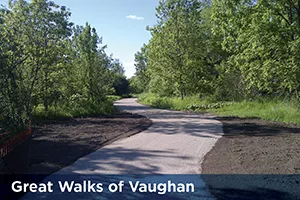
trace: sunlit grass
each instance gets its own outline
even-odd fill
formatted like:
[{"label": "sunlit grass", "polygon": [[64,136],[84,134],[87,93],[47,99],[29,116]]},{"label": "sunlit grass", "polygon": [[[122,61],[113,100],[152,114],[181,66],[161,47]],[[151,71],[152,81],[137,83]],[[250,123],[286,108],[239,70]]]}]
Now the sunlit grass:
[{"label": "sunlit grass", "polygon": [[190,105],[197,103],[198,104],[203,104],[207,102],[204,100],[202,100],[198,97],[197,96],[187,97],[186,98],[182,100],[180,97],[160,97],[154,94],[142,94],[140,95],[139,96],[139,102],[143,103],[143,104],[158,108],[168,109],[179,110],[186,110],[186,108]]},{"label": "sunlit grass", "polygon": [[92,117],[105,115],[109,115],[115,112],[115,109],[113,105],[113,101],[119,100],[121,97],[117,96],[112,96],[112,95],[107,97],[107,101],[104,101],[98,104],[95,104],[88,101],[86,101],[79,103],[74,103],[70,105],[50,106],[47,111],[45,109],[43,105],[39,105],[33,109],[33,121],[36,122],[42,120],[63,120],[78,117]]},{"label": "sunlit grass", "polygon": [[121,97],[116,95],[107,95],[106,97],[108,101],[116,101],[121,99]]},{"label": "sunlit grass", "polygon": [[249,117],[257,117],[265,120],[282,122],[300,124],[300,112],[299,105],[292,101],[275,100],[266,99],[262,99],[254,101],[230,102],[223,102],[211,103],[206,100],[201,100],[198,96],[188,97],[183,100],[177,97],[160,97],[154,94],[143,94],[139,96],[139,102],[143,103],[143,104],[158,108],[178,110],[190,110],[198,112],[210,112],[215,115],[222,116]]},{"label": "sunlit grass", "polygon": [[237,103],[217,109],[213,109],[209,110],[211,112],[217,115],[226,116],[249,117],[257,117],[263,119],[272,121],[276,121],[288,123],[295,123],[300,124],[300,114],[298,105],[292,102],[286,102],[277,100],[275,101],[269,100],[267,101],[245,101]]}]

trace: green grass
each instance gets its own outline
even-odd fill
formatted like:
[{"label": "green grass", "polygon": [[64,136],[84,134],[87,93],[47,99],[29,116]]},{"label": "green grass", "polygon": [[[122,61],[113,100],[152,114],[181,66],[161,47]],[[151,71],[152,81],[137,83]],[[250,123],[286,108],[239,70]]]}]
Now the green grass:
[{"label": "green grass", "polygon": [[166,109],[181,110],[190,110],[198,112],[209,112],[219,116],[251,117],[257,117],[266,120],[272,121],[276,121],[288,123],[300,124],[300,112],[299,105],[291,101],[275,100],[266,99],[253,101],[233,102],[217,102],[212,103],[207,100],[202,100],[196,96],[192,97],[188,97],[183,100],[177,97],[160,97],[154,94],[140,94],[139,97],[139,102],[153,107]]},{"label": "green grass", "polygon": [[116,101],[121,99],[122,97],[115,95],[107,95],[106,97],[108,101],[112,101],[110,102]]},{"label": "green grass", "polygon": [[267,100],[265,101],[245,101],[226,106],[221,108],[207,110],[214,114],[222,116],[226,116],[249,117],[256,117],[267,120],[272,121],[277,121],[281,122],[290,123],[300,124],[300,114],[298,105],[292,102],[286,102],[278,100]]},{"label": "green grass", "polygon": [[91,103],[87,101],[85,101],[78,103],[74,103],[68,106],[65,105],[56,107],[52,106],[48,108],[48,111],[45,111],[45,109],[43,105],[38,105],[38,106],[34,108],[33,115],[33,123],[36,123],[40,121],[49,120],[64,120],[72,118],[81,117],[93,117],[107,115],[111,114],[115,112],[115,109],[112,102],[121,99],[121,97],[117,96],[112,96],[112,95],[107,97],[107,101],[100,103],[102,104],[96,105]]},{"label": "green grass", "polygon": [[179,110],[188,110],[187,107],[194,104],[203,104],[208,103],[204,100],[201,100],[200,98],[196,96],[188,97],[183,100],[179,97],[160,97],[154,94],[140,94],[139,97],[139,102],[143,103],[143,104],[158,108],[168,109]]},{"label": "green grass", "polygon": [[[33,109],[32,118],[32,124],[41,124],[46,123],[50,121],[60,121],[78,117],[92,117],[103,116],[112,114],[116,111],[113,105],[113,102],[122,98],[118,96],[114,96],[110,95],[112,96],[108,96],[106,101],[100,103],[100,104],[96,105],[83,98],[68,102],[68,105],[50,106],[46,112],[45,107],[41,104],[37,106]],[[27,128],[12,125],[8,126],[0,122],[0,144],[17,134]],[[4,121],[4,117],[2,114],[0,117],[1,122]],[[2,134],[9,131],[9,134],[4,135]]]},{"label": "green grass", "polygon": [[40,105],[36,107],[33,112],[33,122],[35,122],[43,120],[63,120],[68,119],[73,117],[73,115],[71,113],[71,112],[64,108],[60,108],[50,107],[46,113],[45,108],[41,105]]}]

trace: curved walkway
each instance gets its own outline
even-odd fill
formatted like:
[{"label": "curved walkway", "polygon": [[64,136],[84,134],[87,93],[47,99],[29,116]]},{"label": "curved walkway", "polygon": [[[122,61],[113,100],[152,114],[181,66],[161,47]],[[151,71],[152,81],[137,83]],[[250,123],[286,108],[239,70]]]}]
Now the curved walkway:
[{"label": "curved walkway", "polygon": [[[95,152],[77,160],[74,164],[65,168],[53,175],[64,174],[150,174],[201,174],[201,163],[206,153],[210,151],[216,142],[222,135],[222,124],[209,115],[200,115],[192,113],[155,109],[140,104],[133,98],[125,99],[115,102],[115,106],[121,110],[146,116],[153,121],[152,127],[134,136],[115,142],[100,149]],[[201,196],[210,199],[212,197],[206,188],[204,183],[198,175],[197,177],[201,182]]]},{"label": "curved walkway", "polygon": [[[136,102],[136,99],[132,98],[128,99],[125,99],[115,102],[115,105],[118,109],[148,117],[153,121],[153,125],[145,131],[135,136],[116,143],[113,146],[121,148],[126,146],[126,148],[134,149],[134,155],[128,155],[128,157],[122,161],[123,165],[128,169],[131,165],[136,166],[128,170],[135,170],[136,173],[149,173],[172,174],[196,174],[201,173],[201,163],[206,153],[210,151],[216,142],[222,135],[222,123],[216,120],[211,115],[202,115],[190,113],[151,108],[140,104]],[[122,173],[124,169],[119,169],[118,167],[117,171]]]}]

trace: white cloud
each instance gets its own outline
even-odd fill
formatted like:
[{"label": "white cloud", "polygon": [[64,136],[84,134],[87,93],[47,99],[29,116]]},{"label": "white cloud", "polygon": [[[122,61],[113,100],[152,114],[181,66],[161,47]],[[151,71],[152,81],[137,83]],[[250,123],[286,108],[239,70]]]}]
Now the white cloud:
[{"label": "white cloud", "polygon": [[144,20],[144,17],[139,17],[135,15],[130,15],[125,17],[129,19],[140,20]]}]

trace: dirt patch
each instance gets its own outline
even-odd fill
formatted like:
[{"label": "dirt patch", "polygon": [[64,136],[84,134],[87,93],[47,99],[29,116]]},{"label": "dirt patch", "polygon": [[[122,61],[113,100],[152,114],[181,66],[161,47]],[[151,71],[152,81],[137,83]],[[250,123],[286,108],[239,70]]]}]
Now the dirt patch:
[{"label": "dirt patch", "polygon": [[151,120],[135,114],[121,112],[114,115],[106,117],[90,118],[79,118],[66,121],[62,121],[52,122],[40,125],[33,126],[33,135],[31,143],[30,164],[29,173],[41,174],[45,174],[45,175],[53,173],[58,170],[75,162],[77,159],[95,151],[101,147],[116,140],[127,137],[147,129],[151,124]]},{"label": "dirt patch", "polygon": [[221,139],[219,139],[214,148],[206,155],[203,163],[202,164],[202,173],[205,174],[300,174],[300,125],[289,125],[282,123],[270,122],[254,118],[220,117],[216,119],[223,123],[224,135]]}]

